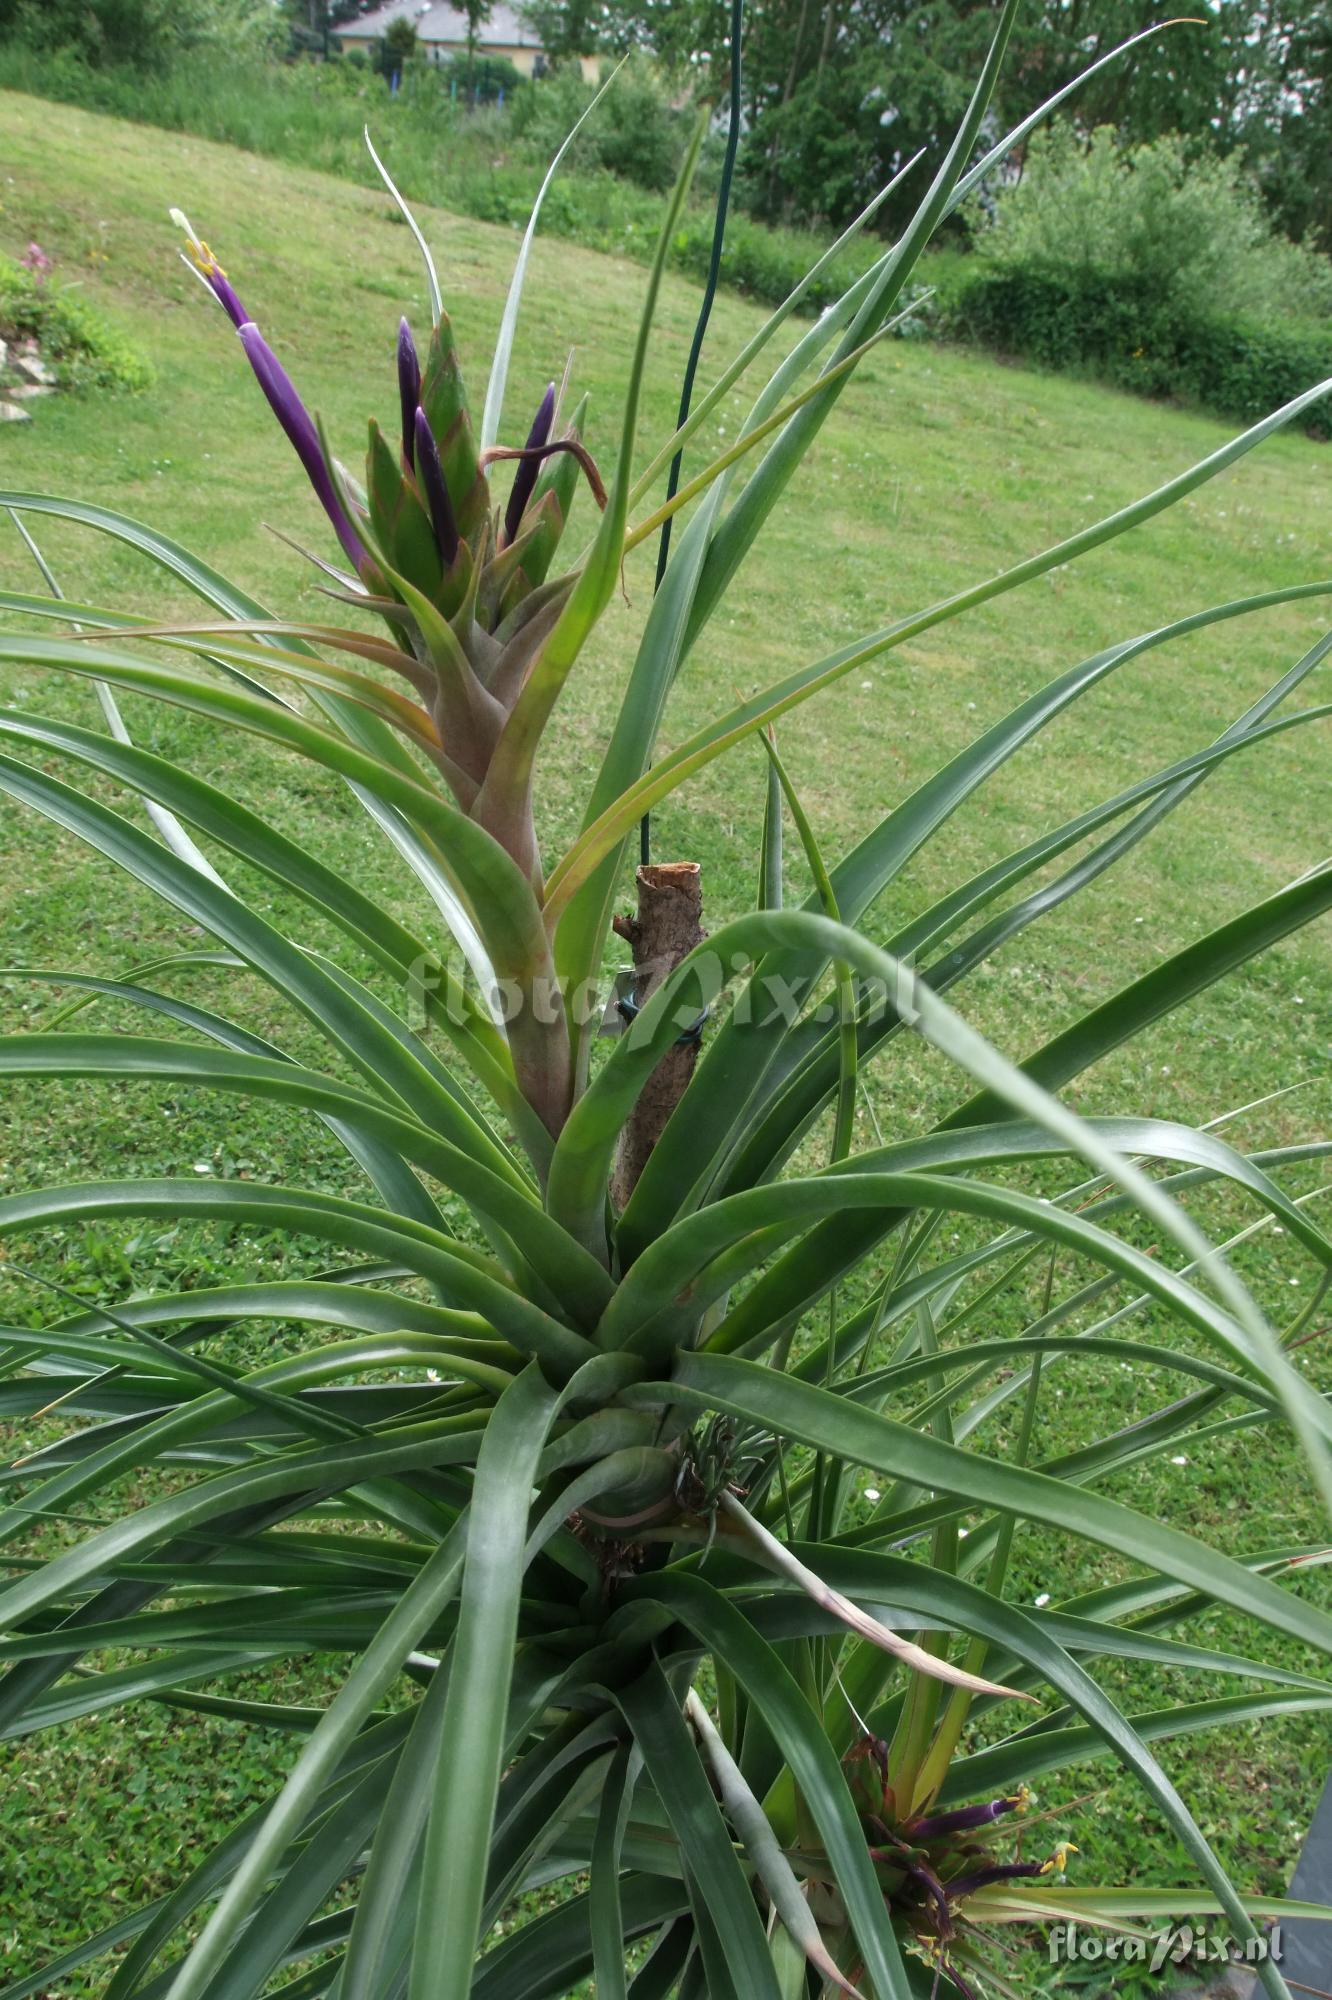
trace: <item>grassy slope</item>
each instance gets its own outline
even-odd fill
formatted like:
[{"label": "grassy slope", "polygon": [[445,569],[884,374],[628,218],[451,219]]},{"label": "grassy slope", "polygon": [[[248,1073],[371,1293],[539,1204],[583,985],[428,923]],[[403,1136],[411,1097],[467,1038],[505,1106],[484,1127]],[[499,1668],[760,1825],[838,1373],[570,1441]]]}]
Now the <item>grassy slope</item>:
[{"label": "grassy slope", "polygon": [[[413,246],[374,193],[207,144],[6,95],[1,98],[0,248],[38,238],[151,353],[159,383],[140,399],[53,403],[2,436],[3,482],[97,498],[174,531],[280,609],[318,606],[298,560],[260,529],[266,519],[316,543],[316,511],[221,321],[176,259],[166,205],[179,202],[222,256],[244,297],[350,458],[368,409],[392,415],[392,334],[401,305],[423,318]],[[682,678],[667,733],[870,627],[1051,541],[1199,458],[1226,435],[1219,424],[934,348],[890,347],[873,357],[838,409],[718,628]],[[1124,543],[893,656],[791,719],[783,745],[827,849],[834,854],[976,732],[1059,669],[1110,641],[1228,595],[1322,574],[1332,463],[1328,450],[1288,437]],[[234,1818],[278,1753],[230,1727],[144,1709],[133,1722],[87,1721],[12,1751],[0,1812],[0,1951],[21,1966],[167,1884],[187,1851]],[[1318,741],[1307,731],[1226,769],[1131,862],[1014,945],[964,996],[973,1018],[1016,1054],[1165,952],[1307,867],[1327,837]],[[1129,668],[1000,775],[892,892],[876,923],[895,923],[928,894],[1102,794],[1209,740],[1322,631],[1314,607],[1244,623]],[[1203,1119],[1297,1079],[1308,1087],[1245,1121],[1239,1136],[1254,1145],[1325,1129],[1326,936],[1303,935],[1093,1072],[1075,1093],[1083,1105]],[[175,1093],[10,1092],[0,1112],[0,1182],[15,1188],[106,1172],[237,1172],[347,1186],[347,1169],[324,1135]],[[193,942],[172,913],[134,892],[66,837],[9,809],[0,818],[0,898],[8,961],[118,968]],[[1229,1860],[1256,1888],[1283,1884],[1327,1762],[1326,1729],[1317,1719],[1189,1740],[1166,1758]],[[515,434],[571,343],[594,402],[591,448],[608,453],[642,271],[561,245],[536,249],[513,376]],[[1176,1511],[1234,1549],[1315,1533],[1283,1448],[1255,1431],[1187,1467],[1151,1466],[1120,1478],[1113,1490],[1152,1512]],[[272,811],[288,829],[382,894],[392,870],[336,789],[182,718],[129,711],[140,739]],[[748,899],[763,783],[758,756],[732,756],[658,816],[656,851],[701,859],[714,922]],[[621,607],[578,675],[544,765],[551,851],[569,832],[651,582],[640,556]],[[225,1254],[215,1239],[160,1232],[34,1245],[66,1279],[110,1288],[207,1281]],[[1084,1882],[1134,1871],[1173,1881],[1183,1866],[1129,1789],[1097,1765],[1042,1798],[1104,1788],[1077,1825]],[[486,354],[515,246],[508,233],[436,213],[427,220],[465,356]],[[143,569],[106,544],[49,532],[47,549],[70,596],[139,602]],[[654,441],[668,422],[697,294],[675,280],[667,284],[646,421]],[[956,1093],[923,1059],[894,1069],[878,1113],[896,1131],[914,1129]],[[1070,1379],[1052,1450],[1115,1425],[1126,1412],[1120,1384]],[[1111,1572],[1087,1552],[1020,1542],[1021,1589],[1063,1591]],[[93,721],[91,693],[18,674],[4,693]],[[718,302],[712,352],[729,351],[757,316],[731,298]],[[1115,1675],[1110,1682],[1135,1709],[1170,1698],[1163,1682]],[[5,1002],[6,1026],[38,1021],[51,1004],[16,984]],[[0,536],[0,575],[14,588],[32,584],[16,541]],[[245,1018],[301,1046],[257,991]],[[1215,1621],[1218,1642],[1254,1646],[1236,1620]],[[258,1270],[281,1253],[258,1241],[238,1253]],[[1283,1313],[1266,1265],[1251,1273]]]}]

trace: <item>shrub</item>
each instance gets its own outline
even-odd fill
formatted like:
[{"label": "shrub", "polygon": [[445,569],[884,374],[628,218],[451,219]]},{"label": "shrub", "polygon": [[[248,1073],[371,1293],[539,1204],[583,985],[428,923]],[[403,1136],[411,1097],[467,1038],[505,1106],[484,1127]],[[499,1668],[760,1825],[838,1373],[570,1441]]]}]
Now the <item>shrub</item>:
[{"label": "shrub", "polygon": [[[573,144],[575,162],[604,169],[650,191],[668,188],[678,169],[687,134],[687,117],[670,103],[648,63],[632,58]],[[594,87],[586,82],[576,64],[558,68],[553,75],[525,83],[513,102],[513,131],[544,159],[551,156],[593,99]]]},{"label": "shrub", "polygon": [[493,103],[510,100],[523,85],[523,75],[509,59],[478,52],[471,60],[464,53],[434,67],[436,73],[451,95],[481,103]]},{"label": "shrub", "polygon": [[[1133,391],[1197,402],[1227,416],[1249,419],[1296,395],[1327,372],[1332,343],[1322,328],[1332,307],[1332,265],[1314,252],[1275,237],[1254,193],[1231,162],[1190,158],[1175,138],[1123,152],[1104,129],[1084,145],[1068,127],[1032,143],[1023,179],[1000,195],[945,317],[951,331],[1050,368],[1087,373]],[[1301,421],[1311,436],[1329,436],[1328,406],[1320,402],[1306,409]]]},{"label": "shrub", "polygon": [[0,339],[35,339],[43,358],[51,364],[60,384],[73,389],[116,388],[142,391],[154,379],[151,367],[128,340],[94,308],[67,287],[47,281],[38,283],[31,271],[0,254]]},{"label": "shrub", "polygon": [[[214,139],[363,182],[374,179],[361,131],[370,122],[404,192],[484,221],[523,227],[546,164],[534,133],[565,134],[553,112],[533,122],[533,108],[556,83],[567,90],[570,122],[586,102],[585,88],[576,77],[521,86],[501,116],[486,105],[470,118],[456,114],[450,98],[451,65],[409,64],[399,94],[391,100],[365,61],[301,62],[283,66],[235,61],[202,85],[197,65],[180,64],[147,78],[125,66],[93,67],[68,51],[40,54],[25,42],[0,40],[0,85]],[[658,205],[645,189],[576,150],[565,162],[547,200],[543,223],[548,232],[612,254],[645,261],[655,240]],[[770,228],[742,213],[731,214],[721,282],[766,303],[780,305],[825,245],[808,230]],[[677,268],[701,277],[709,264],[713,229],[711,210],[692,207],[683,216],[670,254]],[[863,271],[883,253],[883,242],[869,237],[851,245],[833,271],[815,281],[799,309],[817,312],[839,295],[846,275]]]},{"label": "shrub", "polygon": [[0,41],[8,37],[23,41],[46,57],[71,56],[97,67],[127,65],[143,71],[162,70],[188,53],[197,62],[207,54],[273,54],[284,37],[280,17],[267,0],[0,0]]},{"label": "shrub", "polygon": [[[1090,375],[1136,393],[1198,403],[1223,415],[1248,421],[1295,397],[1332,371],[1332,337],[1315,326],[1202,310],[1163,294],[1158,283],[1083,268],[1007,262],[997,265],[974,259],[943,320],[951,333],[1052,369]],[[1325,398],[1306,407],[1299,421],[1308,434],[1322,439],[1332,435],[1332,409]]]},{"label": "shrub", "polygon": [[1235,161],[1189,152],[1181,139],[1169,137],[1135,148],[1120,148],[1111,130],[1100,128],[1085,142],[1065,123],[1031,141],[1020,180],[1000,190],[976,242],[979,255],[998,266],[1042,267],[1096,273],[1103,281],[1150,287],[1193,312],[1242,313],[1274,309],[1291,318],[1332,313],[1332,264],[1313,251],[1276,235],[1257,194]]}]

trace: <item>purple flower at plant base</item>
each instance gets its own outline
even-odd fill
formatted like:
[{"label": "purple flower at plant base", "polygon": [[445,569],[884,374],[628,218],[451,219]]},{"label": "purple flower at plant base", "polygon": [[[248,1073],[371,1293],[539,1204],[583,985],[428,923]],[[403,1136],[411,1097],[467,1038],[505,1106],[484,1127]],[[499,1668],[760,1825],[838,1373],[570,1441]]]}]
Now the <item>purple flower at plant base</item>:
[{"label": "purple flower at plant base", "polygon": [[367,554],[336,491],[313,420],[307,412],[284,369],[252,320],[239,326],[239,336],[256,377],[274,413],[297,454],[350,562],[359,570]]},{"label": "purple flower at plant base", "polygon": [[[541,460],[535,456],[519,460],[505,514],[504,535],[506,544],[513,543],[536,483]],[[536,453],[548,442],[555,414],[556,390],[553,382],[548,385],[530,431],[525,450]]]},{"label": "purple flower at plant base", "polygon": [[1024,1792],[914,1821],[906,1831],[912,1841],[922,1843],[956,1833],[971,1831],[989,1825],[1007,1813],[1020,1809],[1025,1804],[1026,1792]]},{"label": "purple flower at plant base", "polygon": [[440,556],[445,568],[451,568],[458,552],[459,535],[439,456],[438,449],[425,412],[418,408],[414,420],[415,461],[418,477],[424,492]]},{"label": "purple flower at plant base", "polygon": [[1041,1862],[1017,1862],[993,1864],[968,1875],[954,1878],[947,1883],[947,1892],[950,1898],[958,1900],[983,1888],[999,1882],[1040,1877],[1065,1870],[1068,1855],[1079,1851],[1072,1842],[1060,1841],[1050,1856]]},{"label": "purple flower at plant base", "polygon": [[400,322],[397,347],[397,362],[401,409],[402,452],[405,465],[410,468],[413,463],[416,415],[420,404],[421,375],[418,356],[407,319],[403,317]]}]

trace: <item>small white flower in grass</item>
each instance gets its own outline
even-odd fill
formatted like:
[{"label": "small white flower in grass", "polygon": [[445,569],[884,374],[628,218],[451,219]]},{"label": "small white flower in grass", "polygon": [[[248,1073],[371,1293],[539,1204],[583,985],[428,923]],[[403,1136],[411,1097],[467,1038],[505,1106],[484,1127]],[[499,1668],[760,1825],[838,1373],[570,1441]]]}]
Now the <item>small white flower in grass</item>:
[{"label": "small white flower in grass", "polygon": [[873,686],[872,680],[865,679],[861,682],[860,686],[862,690],[870,690]]},{"label": "small white flower in grass", "polygon": [[204,1161],[199,1161],[194,1163],[194,1171],[198,1174],[205,1175],[211,1173],[211,1163]]},{"label": "small white flower in grass", "polygon": [[1181,1454],[1172,1455],[1171,1462],[1178,1466],[1184,1466],[1189,1463],[1188,1456]]},{"label": "small white flower in grass", "polygon": [[1036,1608],[1043,1608],[1048,1605],[1051,1600],[1049,1592],[1042,1592],[1035,1597],[1034,1602]]},{"label": "small white flower in grass", "polygon": [[1299,1005],[1303,1005],[1304,1003],[1302,995],[1296,994],[1298,995],[1293,996],[1294,1004]]},{"label": "small white flower in grass", "polygon": [[865,1490],[865,1498],[872,1503],[876,1503],[880,1500],[881,1496],[880,1490],[874,1487],[867,1487]]}]

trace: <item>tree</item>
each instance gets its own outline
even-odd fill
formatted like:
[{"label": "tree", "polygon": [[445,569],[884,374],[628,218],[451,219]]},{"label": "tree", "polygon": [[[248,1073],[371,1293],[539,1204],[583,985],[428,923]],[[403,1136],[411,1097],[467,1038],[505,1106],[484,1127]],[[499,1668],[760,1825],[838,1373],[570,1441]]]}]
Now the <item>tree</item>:
[{"label": "tree", "polygon": [[467,41],[468,93],[472,95],[475,73],[475,60],[480,28],[489,19],[492,9],[492,0],[463,0],[461,11],[467,16]]},{"label": "tree", "polygon": [[189,50],[211,46],[262,53],[271,49],[281,18],[267,0],[39,0],[0,0],[0,36],[18,35],[43,50],[65,49],[93,66],[123,64],[140,69],[163,68]]},{"label": "tree", "polygon": [[554,63],[570,58],[593,54],[606,46],[604,10],[595,0],[532,0],[518,11],[537,37],[543,50]]},{"label": "tree", "polygon": [[1237,140],[1282,228],[1298,240],[1310,240],[1325,251],[1332,251],[1332,8],[1322,0],[1308,9],[1265,7],[1256,13],[1251,27],[1257,55],[1237,106]]},{"label": "tree", "polygon": [[[843,219],[921,147],[938,160],[965,102],[992,23],[991,9],[975,0],[768,0],[747,10],[744,46],[746,121],[742,192],[751,207],[772,217]],[[1081,131],[1110,126],[1131,147],[1177,133],[1194,152],[1240,150],[1284,229],[1332,243],[1332,0],[1210,0],[1205,23],[1176,22],[1082,84],[1068,109]],[[647,47],[678,83],[720,95],[729,69],[729,7],[721,0],[610,0],[595,12],[586,0],[533,0],[543,39],[553,51],[595,44],[608,52]],[[1016,24],[992,122],[1014,123],[1113,49],[1161,18],[1151,0],[1037,0]],[[898,228],[907,212],[908,190],[882,210],[881,227]]]},{"label": "tree", "polygon": [[379,53],[379,66],[386,77],[400,76],[406,67],[417,54],[419,47],[419,35],[414,22],[401,15],[390,23],[383,36]]}]

